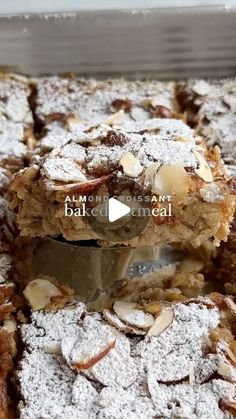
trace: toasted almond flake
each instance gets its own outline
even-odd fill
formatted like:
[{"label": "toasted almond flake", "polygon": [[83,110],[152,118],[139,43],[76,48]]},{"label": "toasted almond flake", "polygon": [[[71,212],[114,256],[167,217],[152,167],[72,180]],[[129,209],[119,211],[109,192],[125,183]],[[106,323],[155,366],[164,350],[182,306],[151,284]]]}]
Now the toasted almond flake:
[{"label": "toasted almond flake", "polygon": [[232,350],[227,346],[225,349],[225,353],[228,360],[236,367],[236,357]]},{"label": "toasted almond flake", "polygon": [[188,175],[186,171],[183,166],[177,165],[173,165],[169,166],[161,166],[155,176],[154,181],[152,187],[152,192],[159,195],[163,195],[175,197],[179,198],[183,197],[188,193],[190,186],[190,180]]},{"label": "toasted almond flake", "polygon": [[174,311],[170,308],[168,309],[163,309],[159,316],[156,319],[154,323],[149,330],[147,334],[149,336],[156,336],[163,332],[165,330],[172,324],[174,317]]},{"label": "toasted almond flake", "polygon": [[146,168],[145,173],[145,181],[144,183],[146,187],[151,187],[151,189],[153,185],[155,180],[155,176],[157,173],[161,165],[160,163],[152,163]]},{"label": "toasted almond flake", "polygon": [[213,175],[209,165],[205,159],[198,151],[194,150],[193,149],[193,153],[195,157],[199,164],[199,168],[195,169],[195,173],[203,180],[208,183],[213,182]]},{"label": "toasted almond flake", "polygon": [[232,313],[236,315],[236,305],[232,299],[228,297],[226,297],[225,300],[225,302],[227,306]]},{"label": "toasted almond flake", "polygon": [[113,126],[111,125],[117,124],[122,122],[125,113],[123,109],[120,109],[119,111],[111,115],[104,121],[103,120],[103,124]]},{"label": "toasted almond flake", "polygon": [[76,362],[71,366],[74,368],[79,370],[84,369],[88,369],[94,366],[94,365],[105,357],[115,345],[116,341],[114,340],[113,340],[100,352],[96,355],[90,358],[86,358],[82,359],[78,362]]},{"label": "toasted almond flake", "polygon": [[221,400],[220,403],[220,408],[224,410],[229,410],[235,417],[236,413],[236,401],[230,400]]},{"label": "toasted almond flake", "polygon": [[152,326],[154,322],[154,318],[152,315],[141,310],[136,308],[136,303],[122,301],[118,301],[114,303],[113,308],[114,311],[122,321],[126,322],[132,326],[142,329],[147,329]]},{"label": "toasted almond flake", "polygon": [[225,362],[223,362],[219,367],[217,370],[217,373],[222,377],[225,379],[230,381],[231,382],[236,382],[236,369],[231,365]]},{"label": "toasted almond flake", "polygon": [[187,143],[191,141],[191,139],[189,138],[183,137],[180,137],[176,138],[176,141],[181,141],[179,142]]},{"label": "toasted almond flake", "polygon": [[136,177],[140,175],[142,173],[143,169],[143,168],[140,163],[140,162],[132,153],[128,152],[121,157],[119,163],[123,168],[124,173],[128,176],[132,177]]},{"label": "toasted almond flake", "polygon": [[110,325],[115,327],[120,331],[126,333],[137,335],[142,335],[146,334],[146,331],[136,328],[133,327],[121,321],[119,317],[114,313],[111,311],[107,309],[106,309],[104,310],[103,311],[103,315],[105,319]]},{"label": "toasted almond flake", "polygon": [[69,129],[69,130],[73,130],[77,128],[84,127],[83,122],[78,116],[73,115],[69,115],[66,120],[66,123]]},{"label": "toasted almond flake", "polygon": [[44,308],[49,304],[52,297],[54,297],[62,295],[62,294],[58,287],[50,281],[45,279],[35,279],[30,282],[27,286],[23,292],[24,295],[33,310],[39,310]]}]

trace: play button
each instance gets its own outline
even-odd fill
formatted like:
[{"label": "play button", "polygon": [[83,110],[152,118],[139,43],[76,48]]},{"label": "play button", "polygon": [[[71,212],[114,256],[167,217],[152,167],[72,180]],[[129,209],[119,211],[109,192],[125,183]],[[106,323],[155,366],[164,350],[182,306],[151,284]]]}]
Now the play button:
[{"label": "play button", "polygon": [[[146,201],[142,195],[142,190],[134,181],[131,187],[127,188],[127,185],[117,183],[112,189],[112,194],[101,188],[93,198],[87,200],[91,203],[89,208],[90,214],[87,218],[87,222],[98,237],[109,242],[123,243],[133,239],[144,230],[149,220],[150,214],[150,203]],[[95,198],[99,202],[94,202]]]},{"label": "play button", "polygon": [[114,198],[110,198],[108,202],[108,216],[109,222],[113,223],[114,222],[123,217],[131,213],[131,209],[128,205],[124,204],[118,200]]}]

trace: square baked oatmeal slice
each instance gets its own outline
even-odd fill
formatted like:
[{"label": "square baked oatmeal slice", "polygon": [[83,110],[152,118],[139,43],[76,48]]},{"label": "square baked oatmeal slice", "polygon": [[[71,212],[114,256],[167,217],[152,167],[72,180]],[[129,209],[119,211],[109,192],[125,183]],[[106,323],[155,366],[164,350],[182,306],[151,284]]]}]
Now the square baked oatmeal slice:
[{"label": "square baked oatmeal slice", "polygon": [[[126,245],[151,245],[165,243],[180,243],[185,246],[198,247],[209,239],[217,246],[221,240],[227,239],[234,209],[234,198],[231,188],[231,182],[225,171],[218,148],[208,149],[203,139],[195,134],[182,120],[154,118],[143,122],[126,121],[123,125],[112,128],[103,124],[86,132],[80,132],[64,145],[34,159],[31,166],[19,172],[13,181],[12,188],[14,196],[12,204],[17,213],[18,224],[23,236],[32,236],[61,235],[68,240],[79,240],[100,239],[99,233],[92,229],[87,216],[65,216],[65,198],[70,197],[73,208],[80,208],[82,204],[78,199],[74,203],[73,196],[92,196],[94,201],[97,196],[110,197],[119,195],[124,189],[132,195],[138,191],[143,196],[148,196],[152,212],[145,229],[133,239],[126,241]],[[158,199],[162,196],[171,196],[171,216],[155,216],[162,206]],[[117,236],[115,242],[124,243],[122,237]]]}]

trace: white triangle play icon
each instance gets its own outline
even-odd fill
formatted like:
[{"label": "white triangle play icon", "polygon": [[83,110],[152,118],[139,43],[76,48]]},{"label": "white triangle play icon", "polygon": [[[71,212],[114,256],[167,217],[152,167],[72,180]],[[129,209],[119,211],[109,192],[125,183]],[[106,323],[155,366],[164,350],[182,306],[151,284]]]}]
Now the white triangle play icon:
[{"label": "white triangle play icon", "polygon": [[108,204],[108,216],[109,222],[113,222],[117,220],[130,213],[131,212],[131,208],[128,206],[122,203],[118,200],[114,198],[110,198]]}]

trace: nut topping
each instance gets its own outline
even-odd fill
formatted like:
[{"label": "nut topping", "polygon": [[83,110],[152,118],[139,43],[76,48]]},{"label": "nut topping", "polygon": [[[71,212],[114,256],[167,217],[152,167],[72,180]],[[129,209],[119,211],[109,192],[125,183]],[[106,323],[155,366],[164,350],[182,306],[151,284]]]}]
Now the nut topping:
[{"label": "nut topping", "polygon": [[233,364],[236,368],[236,357],[231,349],[227,346],[226,346],[225,350],[225,354],[229,362],[231,362],[231,364]]},{"label": "nut topping", "polygon": [[154,117],[161,118],[172,118],[172,114],[171,110],[164,106],[159,105],[155,105],[157,106],[152,107],[151,112]]},{"label": "nut topping", "polygon": [[161,166],[154,178],[154,182],[152,186],[152,190],[155,194],[175,197],[179,199],[183,198],[189,191],[190,183],[189,177],[185,169],[181,166],[177,165],[171,166]]},{"label": "nut topping", "polygon": [[232,400],[221,400],[220,403],[220,408],[223,410],[227,410],[233,414],[235,417],[236,413],[236,402]]},{"label": "nut topping", "polygon": [[132,326],[142,329],[147,329],[153,325],[154,321],[154,319],[152,315],[148,313],[146,313],[141,310],[137,308],[136,303],[122,301],[118,301],[114,303],[113,308],[114,312],[116,313],[121,320],[131,325]]},{"label": "nut topping", "polygon": [[171,308],[169,309],[164,309],[156,319],[154,323],[147,333],[148,336],[156,336],[160,334],[165,330],[172,324],[174,317],[174,312]]},{"label": "nut topping", "polygon": [[120,319],[116,314],[111,311],[106,309],[107,310],[103,310],[103,315],[105,320],[112,326],[117,327],[115,328],[122,332],[137,335],[142,335],[146,333],[146,331],[133,327],[127,324],[121,320]]},{"label": "nut topping", "polygon": [[29,283],[23,292],[23,294],[33,310],[37,310],[44,309],[50,302],[52,297],[54,297],[62,295],[62,294],[58,287],[51,282],[51,281],[44,279],[36,279],[29,282]]},{"label": "nut topping", "polygon": [[231,365],[225,362],[223,362],[219,367],[217,370],[217,373],[226,380],[227,380],[231,382],[236,383],[236,369]]},{"label": "nut topping", "polygon": [[132,104],[131,100],[127,99],[117,99],[112,102],[112,107],[115,111],[124,110],[126,112],[130,112],[131,108],[132,108]]},{"label": "nut topping", "polygon": [[122,109],[120,110],[116,113],[111,115],[104,121],[102,122],[106,125],[108,125],[112,126],[112,125],[121,123],[124,117],[124,110]]},{"label": "nut topping", "polygon": [[213,178],[212,172],[209,165],[201,154],[195,150],[193,150],[193,153],[199,164],[199,168],[195,169],[195,173],[203,180],[208,183],[213,182],[214,179]]},{"label": "nut topping", "polygon": [[123,168],[124,173],[128,176],[133,177],[137,177],[142,173],[143,169],[139,161],[132,153],[128,152],[122,156],[119,162],[119,163]]}]

